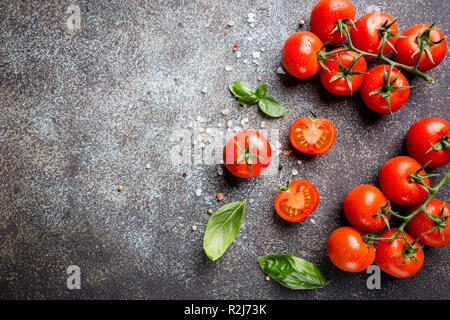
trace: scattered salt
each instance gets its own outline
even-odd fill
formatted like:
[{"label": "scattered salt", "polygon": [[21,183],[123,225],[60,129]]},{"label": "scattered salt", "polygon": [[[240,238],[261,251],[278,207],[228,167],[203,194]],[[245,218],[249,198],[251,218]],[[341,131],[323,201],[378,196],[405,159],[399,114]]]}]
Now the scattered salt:
[{"label": "scattered salt", "polygon": [[197,189],[195,192],[197,197],[201,196],[202,190],[201,189]]},{"label": "scattered salt", "polygon": [[278,67],[277,69],[277,73],[279,74],[283,74],[283,75],[287,73],[283,70],[283,68],[282,67]]}]

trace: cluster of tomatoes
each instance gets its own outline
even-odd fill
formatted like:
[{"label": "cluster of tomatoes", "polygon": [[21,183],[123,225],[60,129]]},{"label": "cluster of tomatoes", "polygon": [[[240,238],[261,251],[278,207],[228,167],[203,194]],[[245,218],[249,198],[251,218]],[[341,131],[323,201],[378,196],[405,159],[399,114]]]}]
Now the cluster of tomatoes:
[{"label": "cluster of tomatoes", "polygon": [[[284,67],[294,77],[304,79],[311,77],[320,71],[320,79],[325,89],[336,95],[349,95],[360,89],[360,93],[365,104],[372,110],[379,113],[389,113],[400,109],[406,102],[409,96],[409,82],[396,66],[418,74],[436,67],[443,59],[447,50],[447,43],[442,32],[433,25],[421,24],[410,27],[400,35],[396,20],[386,13],[380,12],[373,12],[360,17],[354,24],[355,14],[355,8],[349,0],[321,0],[316,5],[311,13],[310,22],[311,32],[307,31],[298,32],[289,37],[284,45],[282,56]],[[340,47],[327,53],[324,46],[337,44],[345,40],[349,36],[349,47]],[[380,58],[389,64],[378,65],[367,71],[367,65],[366,60],[374,60]],[[384,57],[394,51],[394,62]]]},{"label": "cluster of tomatoes", "polygon": [[[272,151],[269,143],[263,135],[256,131],[250,130],[240,132],[226,142],[223,152],[223,158],[226,168],[234,175],[240,178],[252,178],[257,176],[267,168],[270,164]],[[292,124],[289,135],[292,146],[302,153],[319,155],[325,153],[331,148],[335,141],[336,137],[336,131],[333,123],[328,120],[311,115],[306,117],[299,118]],[[301,221],[311,214],[317,207],[319,200],[319,195],[317,189],[309,182],[303,179],[299,179],[289,182],[289,186],[277,186],[280,191],[275,198],[275,209],[279,216],[285,220],[291,222],[297,222]]]},{"label": "cluster of tomatoes", "polygon": [[[424,164],[434,169],[450,162],[449,136],[450,128],[450,123],[440,118],[425,118],[415,123],[409,130],[407,134],[407,149],[411,156],[400,156],[390,159],[381,169],[379,175],[379,182],[381,190],[371,185],[361,185],[356,187],[349,192],[344,200],[343,209],[345,216],[353,227],[342,227],[334,231],[329,237],[327,248],[330,259],[340,269],[350,272],[356,272],[363,271],[374,262],[385,272],[395,277],[406,278],[414,275],[421,269],[424,259],[424,253],[420,244],[437,247],[447,245],[450,241],[450,227],[445,221],[450,214],[450,206],[441,200],[431,199],[426,206],[426,213],[437,217],[441,214],[442,222],[439,228],[435,228],[436,222],[429,219],[424,212],[419,212],[406,225],[407,232],[403,231],[398,233],[393,241],[385,240],[375,241],[373,245],[364,241],[364,237],[361,232],[373,232],[378,231],[386,227],[391,215],[396,213],[391,211],[390,202],[403,206],[410,206],[406,216],[412,214],[423,202],[429,192],[420,183],[430,186],[428,176],[423,169]],[[380,238],[391,238],[398,229],[390,228],[381,233]],[[410,245],[409,254],[405,255],[405,248]]]},{"label": "cluster of tomatoes", "polygon": [[[304,31],[295,33],[285,43],[282,56],[284,66],[292,76],[303,79],[311,77],[320,71],[321,82],[328,91],[338,95],[348,95],[360,89],[363,100],[370,109],[380,113],[394,112],[404,105],[409,95],[409,82],[396,66],[421,75],[441,62],[445,55],[447,44],[441,31],[432,26],[423,24],[411,27],[400,36],[396,21],[387,14],[380,12],[369,13],[354,23],[355,9],[349,0],[320,0],[312,11],[310,23],[312,32]],[[342,227],[333,232],[328,241],[328,254],[332,262],[340,269],[351,272],[363,271],[374,262],[384,271],[396,277],[409,277],[418,272],[422,266],[424,257],[421,245],[442,246],[450,243],[450,227],[445,221],[450,214],[450,207],[442,201],[434,199],[427,201],[426,212],[415,213],[406,226],[409,234],[402,229],[390,228],[389,221],[391,215],[400,216],[391,209],[390,202],[404,206],[411,206],[409,213],[416,212],[428,195],[429,179],[423,167],[437,168],[450,162],[449,124],[446,120],[438,118],[425,118],[413,125],[407,135],[407,149],[412,157],[402,156],[391,159],[382,167],[379,176],[380,189],[370,185],[361,185],[350,191],[344,201],[344,213],[353,227]],[[240,178],[252,178],[257,176],[269,166],[272,154],[271,146],[265,137],[257,131],[245,130],[228,140],[223,150],[223,158],[226,168],[234,175]],[[336,138],[336,129],[330,121],[313,115],[297,119],[292,125],[289,134],[291,145],[298,151],[309,154],[325,154],[332,146]],[[284,186],[278,186],[279,192],[275,198],[275,209],[279,216],[289,222],[300,222],[315,210],[319,201],[319,194],[314,185],[304,179],[297,179]],[[347,38],[350,45],[326,53],[324,44],[337,44]],[[376,66],[367,72],[366,59],[371,60],[380,58],[390,64]],[[387,226],[387,230],[382,233],[379,240],[371,240],[363,233],[379,231]],[[438,229],[427,214],[443,219]],[[384,57],[393,50],[395,62]]]}]

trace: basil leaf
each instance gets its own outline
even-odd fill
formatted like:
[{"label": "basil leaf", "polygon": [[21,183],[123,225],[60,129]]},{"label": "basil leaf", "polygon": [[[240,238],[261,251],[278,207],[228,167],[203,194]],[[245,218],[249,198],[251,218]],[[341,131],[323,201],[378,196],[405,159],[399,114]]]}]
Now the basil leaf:
[{"label": "basil leaf", "polygon": [[239,232],[245,209],[246,200],[230,203],[224,205],[215,212],[210,218],[207,225],[204,237],[203,247],[206,254],[210,260],[214,261],[221,257],[228,247],[236,238]]},{"label": "basil leaf", "polygon": [[242,98],[255,93],[253,88],[250,84],[243,82],[237,81],[233,81],[228,84],[229,90],[231,91],[235,98]]},{"label": "basil leaf", "polygon": [[265,96],[267,92],[267,84],[263,84],[261,85],[257,88],[255,92],[256,96],[260,99],[264,97],[265,97]]},{"label": "basil leaf", "polygon": [[258,261],[260,266],[265,273],[280,284],[288,288],[296,290],[303,289],[314,289],[321,288],[327,285],[328,283],[315,265],[301,258],[287,254],[272,254],[258,257]]},{"label": "basil leaf", "polygon": [[259,100],[258,104],[261,111],[267,115],[271,117],[280,117],[285,115],[284,109],[282,105],[280,105],[277,101],[272,98],[268,97],[264,97]]},{"label": "basil leaf", "polygon": [[242,105],[248,106],[257,104],[259,100],[257,96],[254,94],[253,94],[246,96],[242,97],[237,101]]}]

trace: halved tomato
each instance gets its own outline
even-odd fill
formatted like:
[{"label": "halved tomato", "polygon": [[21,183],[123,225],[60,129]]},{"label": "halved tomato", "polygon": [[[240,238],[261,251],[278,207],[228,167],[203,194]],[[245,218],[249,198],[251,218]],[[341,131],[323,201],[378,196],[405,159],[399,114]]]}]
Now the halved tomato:
[{"label": "halved tomato", "polygon": [[326,119],[314,117],[303,117],[296,120],[291,127],[289,137],[294,148],[301,152],[309,154],[324,154],[331,148],[335,141],[336,137],[336,131],[332,122]]},{"label": "halved tomato", "polygon": [[275,209],[279,216],[285,220],[291,222],[297,222],[301,221],[311,214],[317,207],[319,200],[319,195],[317,190],[308,180],[298,179],[289,183],[287,187],[278,187],[280,191],[275,198]]}]

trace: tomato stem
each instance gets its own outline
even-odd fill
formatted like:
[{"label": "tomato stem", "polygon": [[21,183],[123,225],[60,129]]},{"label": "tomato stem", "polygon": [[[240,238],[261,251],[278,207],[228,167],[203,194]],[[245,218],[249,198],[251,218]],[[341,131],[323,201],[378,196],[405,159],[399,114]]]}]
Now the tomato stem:
[{"label": "tomato stem", "polygon": [[[344,27],[343,32],[345,33],[348,43],[348,48],[339,50],[332,53],[334,53],[349,50],[353,51],[360,54],[360,55],[382,60],[391,66],[404,70],[408,71],[421,77],[430,83],[434,83],[434,79],[417,69],[417,64],[414,66],[408,66],[394,61],[386,57],[382,53],[386,42],[388,41],[387,38],[390,34],[389,32],[383,32],[382,41],[380,47],[380,52],[377,54],[372,54],[356,48],[353,44],[350,37],[349,31]],[[421,55],[424,52],[422,51],[419,56],[419,60]]]}]

